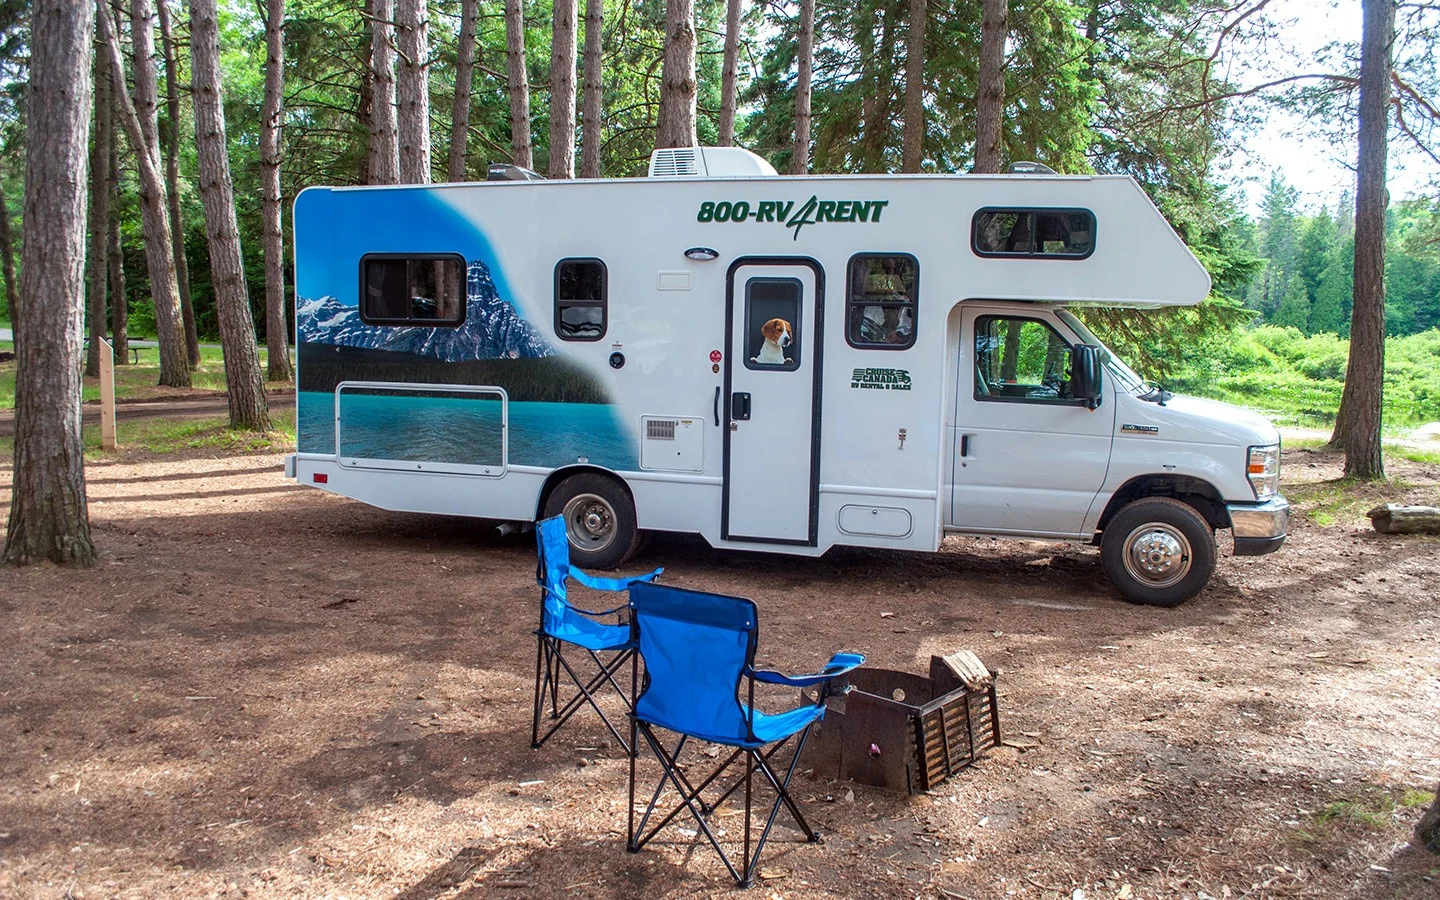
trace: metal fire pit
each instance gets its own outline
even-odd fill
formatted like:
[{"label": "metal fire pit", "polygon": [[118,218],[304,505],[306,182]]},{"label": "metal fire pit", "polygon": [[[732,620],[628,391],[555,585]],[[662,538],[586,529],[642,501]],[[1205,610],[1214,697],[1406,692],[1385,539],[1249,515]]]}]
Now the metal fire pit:
[{"label": "metal fire pit", "polygon": [[966,654],[986,677],[972,679],[969,687],[942,657],[932,656],[929,677],[891,670],[861,667],[848,675],[852,689],[840,699],[833,699],[824,719],[816,727],[806,748],[807,763],[813,763],[816,774],[914,793],[930,790],[974,762],[985,749],[1002,744],[994,677],[970,654]]}]

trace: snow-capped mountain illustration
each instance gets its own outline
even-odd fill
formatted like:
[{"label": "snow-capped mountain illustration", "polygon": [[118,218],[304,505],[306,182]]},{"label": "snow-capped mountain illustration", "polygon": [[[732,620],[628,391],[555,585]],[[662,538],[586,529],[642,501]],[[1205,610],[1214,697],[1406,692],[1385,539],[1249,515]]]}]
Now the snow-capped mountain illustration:
[{"label": "snow-capped mountain illustration", "polygon": [[362,323],[357,306],[343,304],[331,296],[299,300],[297,312],[300,343],[323,344],[415,354],[447,361],[545,357],[554,353],[549,344],[530,323],[521,318],[513,306],[498,295],[488,267],[479,260],[472,260],[468,267],[466,316],[459,327],[377,327]]}]

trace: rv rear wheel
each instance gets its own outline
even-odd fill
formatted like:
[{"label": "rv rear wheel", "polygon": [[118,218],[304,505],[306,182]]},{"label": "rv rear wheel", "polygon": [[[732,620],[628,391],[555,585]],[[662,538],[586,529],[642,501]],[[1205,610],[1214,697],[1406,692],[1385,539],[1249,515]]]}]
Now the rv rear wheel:
[{"label": "rv rear wheel", "polygon": [[1198,593],[1208,581],[1214,570],[1216,555],[1214,533],[1208,522],[1192,507],[1178,500],[1162,497],[1151,497],[1135,501],[1122,508],[1107,525],[1102,537],[1101,550],[1102,566],[1111,583],[1131,602],[1172,608]]},{"label": "rv rear wheel", "polygon": [[609,569],[620,565],[638,549],[639,537],[636,514],[628,492],[612,478],[592,473],[582,473],[567,478],[555,487],[545,502],[542,517],[564,516],[570,545],[572,561],[581,568]]}]

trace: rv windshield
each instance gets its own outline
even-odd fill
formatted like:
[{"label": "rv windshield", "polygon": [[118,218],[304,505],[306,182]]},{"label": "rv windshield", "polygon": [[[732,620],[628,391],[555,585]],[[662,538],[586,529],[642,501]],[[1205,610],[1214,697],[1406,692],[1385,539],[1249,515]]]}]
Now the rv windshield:
[{"label": "rv windshield", "polygon": [[1072,313],[1064,309],[1057,309],[1056,313],[1058,317],[1087,343],[1100,347],[1100,354],[1102,361],[1127,391],[1138,396],[1149,392],[1150,388],[1143,379],[1121,360]]}]

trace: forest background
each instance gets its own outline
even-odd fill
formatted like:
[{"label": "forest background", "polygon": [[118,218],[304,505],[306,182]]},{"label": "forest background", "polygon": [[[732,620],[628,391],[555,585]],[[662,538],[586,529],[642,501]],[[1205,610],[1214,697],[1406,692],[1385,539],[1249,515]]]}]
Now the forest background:
[{"label": "forest background", "polygon": [[[1240,187],[1220,174],[1221,164],[1242,150],[1247,129],[1276,109],[1321,122],[1314,133],[1353,151],[1359,23],[1316,55],[1309,75],[1274,78],[1245,59],[1273,58],[1286,41],[1282,3],[1237,6],[1205,0],[1011,0],[1008,11],[1001,149],[1005,160],[1037,160],[1063,173],[1123,173],[1135,176],[1213,275],[1214,293],[1201,308],[1140,315],[1093,312],[1093,324],[1120,354],[1165,387],[1262,408],[1280,422],[1328,427],[1339,405],[1348,351],[1354,230],[1353,197],[1304,198],[1275,170],[1256,210],[1248,212]],[[287,0],[281,186],[285,208],[305,186],[366,183],[375,89],[371,50],[375,0]],[[902,169],[908,19],[915,5],[886,0],[815,0],[810,173],[888,172]],[[1391,433],[1440,418],[1440,204],[1425,193],[1393,201],[1387,213],[1385,423]],[[488,164],[514,159],[504,3],[486,0],[475,7],[474,82],[456,106],[463,14],[461,0],[437,0],[430,5],[429,81],[433,171],[444,173],[457,109],[466,108],[460,147],[465,179],[483,179]],[[662,0],[603,3],[600,172],[607,177],[643,176],[657,130],[667,4]],[[266,63],[264,5],[223,0],[219,16],[224,108],[250,304],[263,342],[266,326],[261,204],[261,129]],[[925,2],[923,172],[965,172],[974,164],[982,4]],[[798,3],[745,4],[741,30],[735,139],[788,172],[794,154]],[[28,3],[6,0],[0,3],[0,184],[4,198],[4,254],[13,260],[22,225]],[[118,235],[131,338],[155,334],[135,161],[117,129],[119,179],[108,223]],[[214,340],[219,330],[193,141],[180,137],[176,147],[182,240],[199,338]],[[523,3],[534,169],[551,168],[552,0]],[[726,5],[711,1],[695,5],[697,133],[700,144],[719,144]],[[174,8],[172,52],[161,60],[160,136],[193,135],[188,17]],[[1395,55],[1397,82],[1434,97],[1433,23],[1400,3]],[[1391,138],[1421,148],[1421,163],[1433,163],[1425,123],[1400,121]],[[0,323],[8,323],[16,276],[10,263]],[[12,403],[13,387],[0,383],[0,405]],[[173,82],[178,103],[165,102]]]}]

